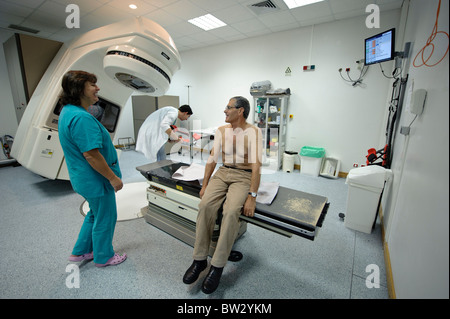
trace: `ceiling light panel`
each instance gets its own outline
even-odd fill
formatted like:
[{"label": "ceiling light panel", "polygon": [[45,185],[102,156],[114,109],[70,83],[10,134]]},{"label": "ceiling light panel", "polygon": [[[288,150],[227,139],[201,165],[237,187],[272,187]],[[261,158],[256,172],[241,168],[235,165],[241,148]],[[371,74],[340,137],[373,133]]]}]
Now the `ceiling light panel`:
[{"label": "ceiling light panel", "polygon": [[324,0],[283,0],[290,10],[297,7],[304,6],[315,3],[323,1]]},{"label": "ceiling light panel", "polygon": [[218,19],[214,16],[210,14],[209,14],[189,20],[187,21],[206,31],[221,27],[226,25],[225,23]]}]

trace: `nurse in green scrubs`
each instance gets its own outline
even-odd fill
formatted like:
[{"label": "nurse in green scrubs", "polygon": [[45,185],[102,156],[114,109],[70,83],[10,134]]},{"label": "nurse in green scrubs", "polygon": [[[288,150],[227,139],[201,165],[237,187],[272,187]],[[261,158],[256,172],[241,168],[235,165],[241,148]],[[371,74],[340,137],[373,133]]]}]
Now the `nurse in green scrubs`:
[{"label": "nurse in green scrubs", "polygon": [[98,101],[98,90],[96,75],[82,71],[69,71],[63,76],[62,83],[63,92],[61,96],[61,101],[64,106],[60,114],[58,123],[59,137],[64,153],[71,183],[75,191],[85,198],[89,204],[90,210],[87,214],[80,231],[79,236],[69,260],[75,262],[93,259],[97,267],[121,264],[126,258],[126,254],[120,255],[114,252],[112,243],[117,217],[117,213],[115,193],[123,188],[117,154],[108,132],[101,123],[88,112],[88,107]]}]

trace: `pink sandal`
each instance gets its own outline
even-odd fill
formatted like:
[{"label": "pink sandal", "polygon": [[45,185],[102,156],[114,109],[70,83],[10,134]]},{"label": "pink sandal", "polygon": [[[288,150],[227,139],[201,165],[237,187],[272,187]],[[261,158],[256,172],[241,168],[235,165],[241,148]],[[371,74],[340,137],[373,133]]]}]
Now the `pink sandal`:
[{"label": "pink sandal", "polygon": [[93,259],[93,252],[85,254],[78,256],[71,256],[69,257],[69,261],[74,262],[79,262],[85,260],[89,261]]},{"label": "pink sandal", "polygon": [[125,261],[127,257],[127,255],[126,254],[120,255],[116,253],[115,253],[113,257],[112,257],[104,264],[99,264],[95,263],[96,267],[104,267],[112,265],[117,265]]}]

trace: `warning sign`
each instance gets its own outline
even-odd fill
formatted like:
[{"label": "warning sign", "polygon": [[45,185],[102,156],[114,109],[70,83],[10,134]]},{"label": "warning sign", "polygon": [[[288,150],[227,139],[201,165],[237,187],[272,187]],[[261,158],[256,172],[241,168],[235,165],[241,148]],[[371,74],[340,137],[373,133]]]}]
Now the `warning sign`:
[{"label": "warning sign", "polygon": [[287,67],[286,71],[285,72],[285,76],[291,76],[291,72],[292,74],[290,67]]}]

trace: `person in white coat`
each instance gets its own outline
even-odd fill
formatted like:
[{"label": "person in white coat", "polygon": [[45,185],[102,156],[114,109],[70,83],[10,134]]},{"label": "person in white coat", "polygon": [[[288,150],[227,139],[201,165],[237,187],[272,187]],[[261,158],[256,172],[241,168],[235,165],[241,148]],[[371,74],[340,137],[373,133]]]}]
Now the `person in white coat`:
[{"label": "person in white coat", "polygon": [[188,119],[193,113],[191,107],[188,105],[183,105],[177,109],[177,108],[170,106],[164,107],[155,111],[148,116],[140,128],[138,134],[136,145],[136,151],[143,153],[150,162],[160,161],[166,159],[165,148],[165,144],[168,140],[172,142],[178,142],[181,138],[172,130],[171,125],[175,124],[177,118],[183,121]]}]

